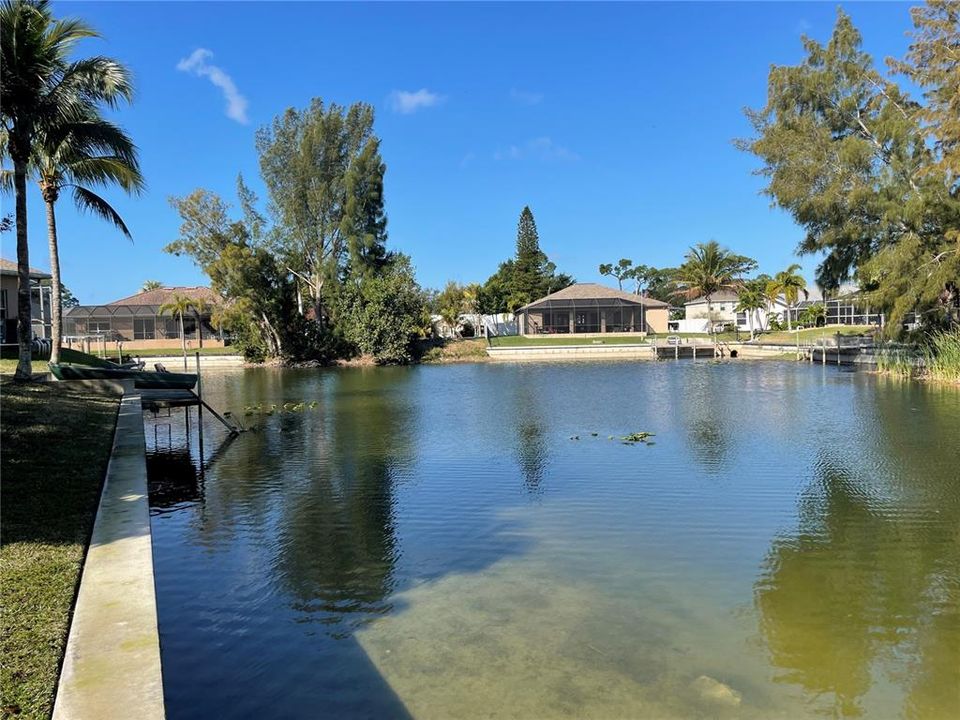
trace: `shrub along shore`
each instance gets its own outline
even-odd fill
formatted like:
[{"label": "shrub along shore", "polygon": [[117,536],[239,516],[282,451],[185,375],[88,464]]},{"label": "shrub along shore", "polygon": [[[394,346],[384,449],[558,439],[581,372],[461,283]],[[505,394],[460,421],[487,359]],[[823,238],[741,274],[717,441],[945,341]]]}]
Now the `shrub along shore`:
[{"label": "shrub along shore", "polygon": [[3,716],[46,719],[51,713],[80,573],[91,533],[102,483],[111,451],[119,398],[74,388],[64,384],[2,382],[3,421],[0,427],[2,494],[0,509],[0,701]]}]

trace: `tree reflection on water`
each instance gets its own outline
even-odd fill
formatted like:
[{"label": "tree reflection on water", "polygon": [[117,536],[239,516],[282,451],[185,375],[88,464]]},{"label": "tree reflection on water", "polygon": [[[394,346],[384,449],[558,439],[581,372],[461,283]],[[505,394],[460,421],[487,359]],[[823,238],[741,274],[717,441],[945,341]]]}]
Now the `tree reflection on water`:
[{"label": "tree reflection on water", "polygon": [[397,378],[346,372],[339,377],[324,440],[318,442],[316,458],[300,470],[296,490],[284,502],[284,520],[280,523],[276,574],[297,599],[296,609],[331,627],[331,634],[348,633],[374,616],[390,612],[392,605],[386,599],[394,590],[394,567],[399,553],[394,510],[394,483],[398,469],[409,462],[411,437],[409,408]]},{"label": "tree reflection on water", "polygon": [[956,570],[960,565],[960,505],[957,484],[928,474],[913,507],[902,496],[887,500],[868,480],[861,480],[824,453],[815,467],[815,477],[799,501],[799,522],[796,531],[775,539],[755,586],[755,605],[773,664],[781,671],[776,681],[800,685],[812,698],[827,699],[823,714],[838,717],[858,717],[866,714],[865,699],[879,671],[904,688],[904,715],[913,718],[960,717],[960,590],[956,582]]}]

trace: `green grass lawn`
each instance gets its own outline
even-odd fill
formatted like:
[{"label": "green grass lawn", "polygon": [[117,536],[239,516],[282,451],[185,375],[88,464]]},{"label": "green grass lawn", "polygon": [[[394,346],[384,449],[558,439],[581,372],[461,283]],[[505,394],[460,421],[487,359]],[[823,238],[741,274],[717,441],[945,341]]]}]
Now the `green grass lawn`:
[{"label": "green grass lawn", "polygon": [[[123,354],[126,355],[145,357],[178,356],[182,357],[183,351],[180,346],[165,348],[154,348],[142,350],[128,350],[124,347]],[[199,349],[195,347],[187,349],[187,355],[192,358],[197,351],[202,355],[236,355],[241,354],[237,347],[229,347],[206,347]],[[112,355],[108,352],[108,359],[116,359],[115,351]]]},{"label": "green grass lawn", "polygon": [[2,481],[2,503],[0,507],[0,696],[1,714],[25,718],[48,718],[51,712],[77,584],[111,448],[119,397],[93,395],[87,390],[73,389],[64,385],[36,383],[19,384],[6,380],[0,388],[3,415],[0,430],[0,477]]},{"label": "green grass lawn", "polygon": [[[871,335],[879,329],[875,325],[861,326],[840,325],[815,328],[810,328],[793,332],[783,331],[765,333],[757,337],[761,343],[774,344],[795,344],[799,336],[800,344],[814,342],[824,337],[830,338],[836,336],[838,332],[844,336],[861,335]],[[748,339],[748,332],[744,339]]]}]

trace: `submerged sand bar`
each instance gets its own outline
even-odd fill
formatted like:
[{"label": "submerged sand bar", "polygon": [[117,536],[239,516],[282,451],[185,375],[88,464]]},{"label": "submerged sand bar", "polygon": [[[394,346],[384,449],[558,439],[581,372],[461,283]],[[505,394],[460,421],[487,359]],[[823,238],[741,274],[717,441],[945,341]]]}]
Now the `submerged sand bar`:
[{"label": "submerged sand bar", "polygon": [[153,566],[141,400],[139,394],[127,392],[121,403],[112,451],[71,626],[53,714],[54,720],[104,720],[136,717],[140,720],[164,718],[164,706]]}]

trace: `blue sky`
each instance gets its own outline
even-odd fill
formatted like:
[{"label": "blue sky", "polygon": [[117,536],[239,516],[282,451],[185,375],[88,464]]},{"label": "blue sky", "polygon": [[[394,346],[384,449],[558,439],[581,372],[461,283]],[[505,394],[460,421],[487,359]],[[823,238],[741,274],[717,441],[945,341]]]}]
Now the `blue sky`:
[{"label": "blue sky", "polygon": [[[741,108],[763,105],[769,64],[794,64],[801,58],[800,33],[826,40],[835,19],[834,3],[472,4],[175,3],[64,3],[54,6],[59,15],[81,15],[105,36],[84,44],[82,54],[108,54],[128,64],[137,80],[137,101],[116,116],[139,144],[148,192],[138,200],[109,192],[134,234],[133,244],[97,220],[77,215],[69,201],[61,203],[58,216],[64,281],[84,304],[106,302],[135,292],[146,278],[170,284],[201,284],[205,278],[189,261],[160,251],[177,234],[178,220],[166,199],[204,186],[234,201],[238,171],[260,192],[253,133],[289,106],[303,107],[314,96],[344,104],[361,100],[375,105],[385,163],[390,247],[411,254],[422,285],[437,287],[449,279],[483,282],[513,251],[518,214],[525,203],[534,210],[543,248],[562,270],[582,281],[600,281],[596,266],[625,256],[655,266],[678,265],[687,246],[710,238],[757,259],[764,271],[774,272],[792,262],[801,231],[761,194],[755,159],[734,149],[732,139],[750,134]],[[845,4],[876,60],[902,55],[908,43],[909,3]],[[48,268],[44,215],[38,193],[30,197],[31,265]],[[3,256],[15,259],[13,237],[3,237]],[[802,259],[809,280],[817,260]]]}]

